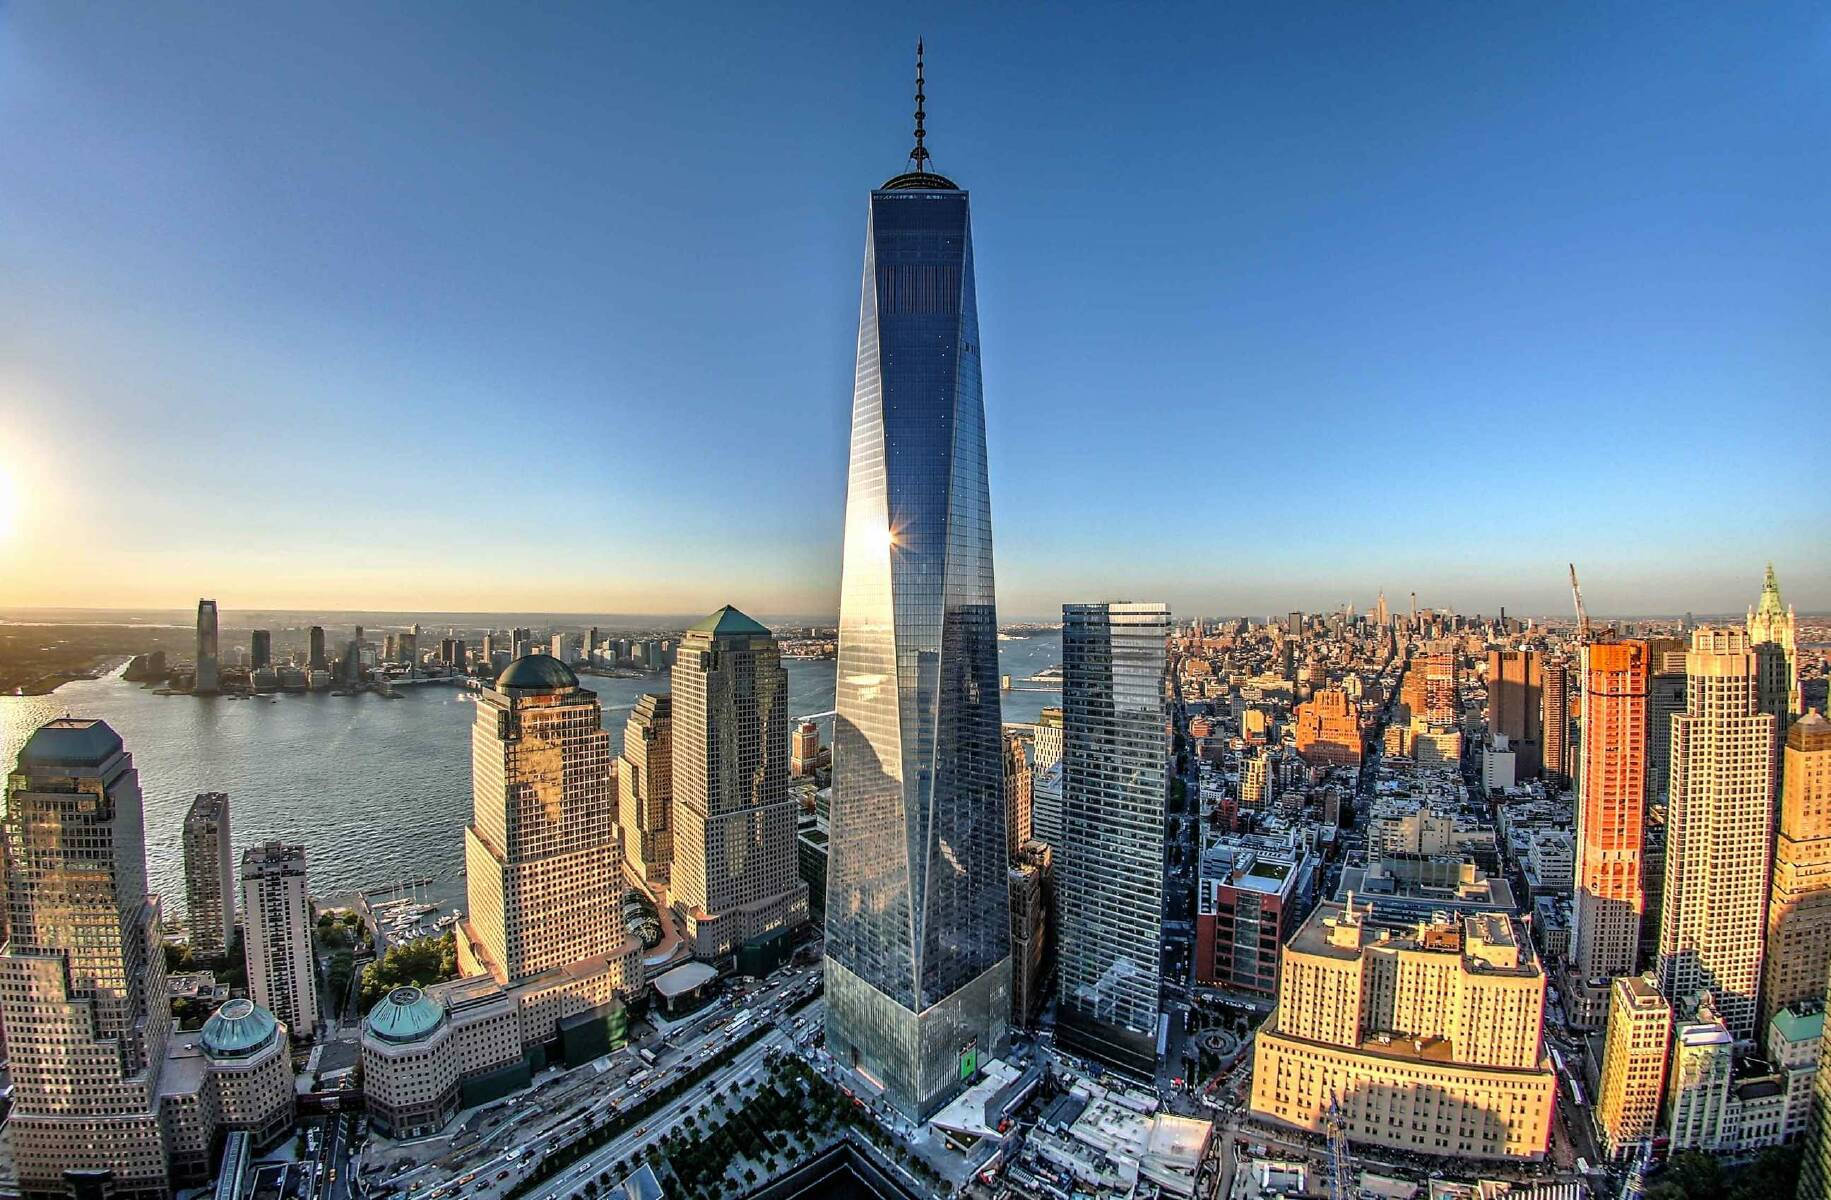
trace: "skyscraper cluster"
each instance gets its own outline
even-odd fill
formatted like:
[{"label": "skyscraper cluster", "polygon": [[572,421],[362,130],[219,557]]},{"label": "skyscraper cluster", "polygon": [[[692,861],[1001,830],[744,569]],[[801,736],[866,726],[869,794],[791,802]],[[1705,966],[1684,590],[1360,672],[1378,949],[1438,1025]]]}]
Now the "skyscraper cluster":
[{"label": "skyscraper cluster", "polygon": [[[1831,843],[1825,821],[1831,793],[1831,727],[1818,712],[1799,713],[1792,625],[1770,566],[1759,605],[1743,626],[1695,627],[1688,639],[1601,637],[1583,648],[1577,904],[1572,971],[1579,976],[1573,1017],[1604,1030],[1599,1121],[1609,1154],[1629,1159],[1660,1137],[1674,1148],[1738,1154],[1799,1135],[1811,1111],[1810,1080],[1826,1000],[1831,902]],[[1653,942],[1642,945],[1643,922],[1627,916],[1646,909]]]},{"label": "skyscraper cluster", "polygon": [[[12,1089],[6,1136],[20,1192],[28,1200],[59,1200],[105,1182],[105,1195],[133,1200],[167,1200],[176,1187],[207,1181],[222,1133],[241,1130],[265,1149],[292,1125],[294,1097],[286,1026],[256,1000],[230,999],[196,1031],[175,1031],[166,986],[159,898],[147,893],[143,807],[137,769],[120,738],[104,721],[60,717],[29,737],[9,778],[4,818],[0,820],[0,878],[4,879],[7,940],[0,952],[0,1025],[6,1029]],[[215,874],[221,865],[214,853],[202,865]],[[201,923],[215,925],[206,908]]]}]

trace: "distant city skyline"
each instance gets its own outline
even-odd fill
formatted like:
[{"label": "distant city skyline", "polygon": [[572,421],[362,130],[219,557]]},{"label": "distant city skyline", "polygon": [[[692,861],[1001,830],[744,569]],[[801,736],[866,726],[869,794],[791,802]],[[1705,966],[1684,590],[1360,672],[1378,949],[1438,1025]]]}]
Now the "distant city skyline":
[{"label": "distant city skyline", "polygon": [[[861,211],[856,181],[897,170],[909,126],[908,57],[917,31],[928,35],[928,136],[937,169],[973,179],[979,235],[1001,246],[980,280],[1001,616],[1043,616],[1087,595],[1163,598],[1179,613],[1368,607],[1378,586],[1467,612],[1562,613],[1564,562],[1578,562],[1597,614],[1743,611],[1769,559],[1801,612],[1831,609],[1820,522],[1831,441],[1815,423],[1831,372],[1823,272],[1831,231],[1824,195],[1823,9],[1798,2],[1761,10],[1440,10],[1426,22],[1348,6],[1164,18],[1091,6],[1035,14],[946,7],[908,17],[836,7],[780,12],[379,10],[117,13],[64,5],[10,6],[0,29],[0,254],[10,285],[0,336],[1,605],[188,607],[201,594],[234,608],[704,611],[731,602],[755,614],[836,611]],[[494,477],[532,460],[569,481],[563,520],[475,502]]]}]

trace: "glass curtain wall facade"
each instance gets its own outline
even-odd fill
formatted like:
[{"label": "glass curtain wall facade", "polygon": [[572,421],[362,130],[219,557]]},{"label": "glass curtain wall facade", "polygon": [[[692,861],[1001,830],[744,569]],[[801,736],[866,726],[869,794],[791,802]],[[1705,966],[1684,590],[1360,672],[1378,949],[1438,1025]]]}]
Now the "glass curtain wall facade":
[{"label": "glass curtain wall facade", "polygon": [[909,1114],[927,1115],[974,1075],[979,1062],[1003,1051],[1007,1040],[1011,966],[992,543],[968,195],[940,176],[916,171],[892,180],[871,195],[861,301],[842,583],[827,914],[828,1044],[836,1059],[881,1087],[890,1103]]},{"label": "glass curtain wall facade", "polygon": [[1063,633],[1064,781],[1063,839],[1057,859],[1060,910],[1058,1043],[1080,1054],[1148,1078],[1154,1069],[1159,1021],[1166,806],[1171,750],[1165,691],[1170,612],[1162,603],[1065,604]]}]

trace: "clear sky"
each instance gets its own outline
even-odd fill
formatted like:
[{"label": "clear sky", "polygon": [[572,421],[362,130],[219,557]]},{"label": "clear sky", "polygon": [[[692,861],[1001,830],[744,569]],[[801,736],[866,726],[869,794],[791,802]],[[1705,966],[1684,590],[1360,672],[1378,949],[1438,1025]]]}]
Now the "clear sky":
[{"label": "clear sky", "polygon": [[1802,611],[1831,605],[1831,10],[1823,5],[867,5],[0,4],[0,604],[182,607],[211,594],[226,607],[692,611],[731,601],[760,614],[834,610],[867,190],[902,168],[910,140],[912,42],[926,34],[934,164],[972,190],[1001,613],[1015,618],[1098,597],[1167,598],[1180,613],[1257,613],[1405,596],[1466,611],[1566,612],[1564,562],[1576,559],[1594,612],[1724,611],[1752,603],[1768,558]]}]

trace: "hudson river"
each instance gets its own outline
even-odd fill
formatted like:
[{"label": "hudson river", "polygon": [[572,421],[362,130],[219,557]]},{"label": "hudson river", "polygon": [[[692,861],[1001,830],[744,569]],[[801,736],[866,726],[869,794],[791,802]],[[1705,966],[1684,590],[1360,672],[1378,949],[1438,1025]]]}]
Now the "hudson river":
[{"label": "hudson river", "polygon": [[[306,844],[312,891],[324,895],[422,878],[433,879],[429,899],[446,904],[462,901],[463,830],[471,811],[470,730],[474,717],[471,692],[449,684],[405,687],[394,701],[373,695],[286,694],[248,699],[160,695],[114,676],[68,683],[46,697],[0,697],[0,759],[10,770],[25,739],[43,721],[65,714],[104,718],[122,737],[136,764],[144,797],[149,884],[165,898],[169,921],[183,911],[181,824],[194,794],[204,791],[229,792],[235,850],[275,838]],[[1024,679],[1061,661],[1058,634],[1001,640],[1001,670],[1012,674],[1018,689],[1002,695],[1006,722],[1034,722],[1042,705],[1059,703],[1059,691],[1024,690]],[[637,678],[583,677],[582,683],[599,694],[614,752],[620,752],[626,717],[641,693],[668,690],[666,674]],[[834,707],[834,661],[788,659],[791,715],[826,713]],[[830,741],[830,720],[824,720],[823,739]]]}]

